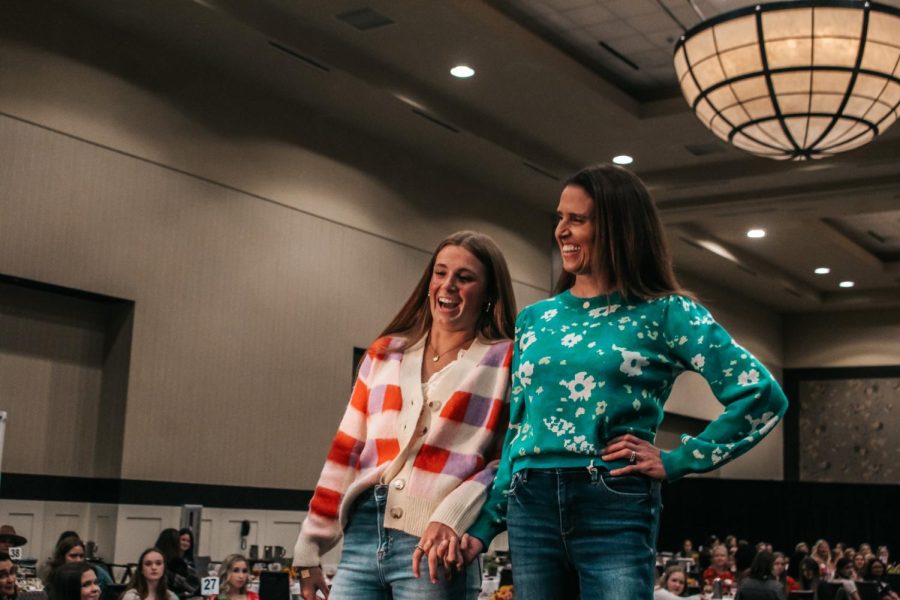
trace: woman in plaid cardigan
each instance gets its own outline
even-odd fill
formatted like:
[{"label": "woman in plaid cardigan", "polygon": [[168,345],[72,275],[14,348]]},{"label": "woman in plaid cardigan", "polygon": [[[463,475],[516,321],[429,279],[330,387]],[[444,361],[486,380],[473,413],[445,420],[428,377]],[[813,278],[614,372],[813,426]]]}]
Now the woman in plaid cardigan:
[{"label": "woman in plaid cardigan", "polygon": [[[479,569],[463,567],[464,573],[452,575],[453,568],[463,563],[458,540],[479,513],[495,473],[508,420],[507,392],[516,309],[507,264],[494,242],[485,235],[465,231],[451,235],[438,245],[423,275],[405,305],[368,350],[362,362],[352,396],[331,447],[294,550],[294,565],[300,567],[302,597],[312,600],[317,591],[329,595],[319,559],[343,537],[343,551],[331,595],[334,600],[363,598],[456,599],[477,597],[480,587]],[[420,562],[427,557],[429,578],[419,577]]]}]

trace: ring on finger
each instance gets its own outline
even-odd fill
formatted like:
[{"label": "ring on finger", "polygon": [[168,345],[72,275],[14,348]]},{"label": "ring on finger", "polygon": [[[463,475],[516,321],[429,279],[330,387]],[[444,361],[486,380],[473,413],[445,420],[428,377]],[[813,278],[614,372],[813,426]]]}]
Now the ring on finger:
[{"label": "ring on finger", "polygon": [[631,453],[629,460],[629,463],[634,464],[637,462],[637,454],[635,450],[632,450]]},{"label": "ring on finger", "polygon": [[414,547],[417,549],[423,552],[423,553],[427,553],[427,551],[420,545],[418,544]]}]

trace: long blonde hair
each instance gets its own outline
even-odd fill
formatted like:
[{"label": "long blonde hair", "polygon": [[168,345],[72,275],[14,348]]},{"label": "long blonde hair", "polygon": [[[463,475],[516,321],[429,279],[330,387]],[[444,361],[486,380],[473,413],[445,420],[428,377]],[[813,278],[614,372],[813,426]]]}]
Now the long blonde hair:
[{"label": "long blonde hair", "polygon": [[[226,557],[219,569],[220,591],[219,593],[220,597],[229,598],[232,594],[241,595],[246,595],[247,582],[242,589],[237,590],[233,590],[228,582],[230,572],[235,565],[240,562],[244,562],[247,566],[249,572],[249,562],[242,554],[231,554]],[[247,581],[249,582],[249,576]]]}]

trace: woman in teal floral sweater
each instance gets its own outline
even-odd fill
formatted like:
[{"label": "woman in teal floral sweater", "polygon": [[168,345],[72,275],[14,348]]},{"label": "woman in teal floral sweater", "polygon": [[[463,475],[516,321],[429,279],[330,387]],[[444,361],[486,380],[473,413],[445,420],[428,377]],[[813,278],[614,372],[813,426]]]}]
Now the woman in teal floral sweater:
[{"label": "woman in teal floral sweater", "polygon": [[[676,281],[658,214],[640,179],[620,167],[605,165],[585,169],[569,179],[560,197],[556,234],[564,271],[556,296],[526,308],[517,318],[510,420],[499,471],[482,512],[462,542],[467,557],[485,547],[507,526],[517,600],[562,598],[577,584],[582,598],[652,599],[656,538],[660,511],[659,482],[714,469],[749,450],[777,424],[787,408],[786,397],[765,367],[737,342]],[[665,403],[677,376],[687,369],[703,375],[725,411],[698,436],[683,435],[679,448],[665,452],[653,444]]]}]

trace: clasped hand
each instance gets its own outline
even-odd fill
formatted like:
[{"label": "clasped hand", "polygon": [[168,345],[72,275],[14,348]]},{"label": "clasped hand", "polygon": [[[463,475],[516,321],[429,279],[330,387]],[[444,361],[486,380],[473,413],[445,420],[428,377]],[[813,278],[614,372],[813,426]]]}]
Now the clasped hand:
[{"label": "clasped hand", "polygon": [[427,557],[429,578],[432,583],[438,583],[439,566],[443,566],[448,580],[452,575],[453,570],[461,571],[468,564],[484,549],[480,540],[465,534],[460,538],[453,529],[439,522],[432,521],[427,526],[412,556],[412,567],[413,573],[416,578],[420,577],[420,564],[423,558]]}]

